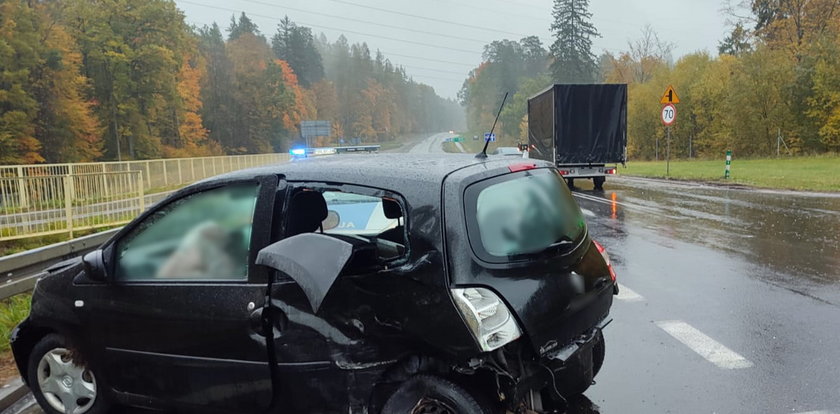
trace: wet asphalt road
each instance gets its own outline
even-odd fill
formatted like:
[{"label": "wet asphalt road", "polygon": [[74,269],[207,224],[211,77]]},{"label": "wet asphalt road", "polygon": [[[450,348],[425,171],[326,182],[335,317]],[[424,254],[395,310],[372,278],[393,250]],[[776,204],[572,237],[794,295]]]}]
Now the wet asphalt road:
[{"label": "wet asphalt road", "polygon": [[[607,247],[615,267],[622,290],[611,311],[613,321],[605,330],[607,352],[604,367],[585,396],[570,403],[569,414],[670,413],[840,413],[840,194],[813,194],[739,189],[611,176],[602,191],[593,191],[588,181],[573,193],[583,210],[593,237]],[[442,135],[418,143],[417,152],[424,152],[446,136]]]},{"label": "wet asphalt road", "polygon": [[586,395],[591,402],[569,412],[582,413],[784,413],[814,411],[840,413],[840,226],[840,194],[813,194],[737,189],[629,178],[609,178],[604,191],[577,189],[574,194],[587,219],[592,236],[606,246],[614,263],[623,290],[612,308],[613,323],[605,329],[607,350],[604,368]]}]

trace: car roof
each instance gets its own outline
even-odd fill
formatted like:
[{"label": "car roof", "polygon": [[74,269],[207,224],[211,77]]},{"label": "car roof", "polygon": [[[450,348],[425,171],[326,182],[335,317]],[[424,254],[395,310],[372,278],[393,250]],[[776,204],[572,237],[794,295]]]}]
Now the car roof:
[{"label": "car roof", "polygon": [[383,153],[370,155],[352,154],[344,154],[310,158],[246,169],[206,179],[201,183],[253,178],[257,176],[274,174],[283,175],[288,181],[308,181],[331,182],[362,185],[394,190],[400,190],[413,185],[433,185],[439,187],[446,176],[455,171],[473,166],[487,168],[500,168],[506,165],[526,162],[544,164],[542,161],[507,158],[493,158],[477,159],[474,154],[426,154]]}]

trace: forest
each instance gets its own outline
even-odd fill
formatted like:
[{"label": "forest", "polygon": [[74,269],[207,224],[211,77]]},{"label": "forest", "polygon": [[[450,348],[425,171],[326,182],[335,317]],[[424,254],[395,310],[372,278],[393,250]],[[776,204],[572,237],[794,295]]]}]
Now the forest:
[{"label": "forest", "polygon": [[738,156],[769,156],[799,154],[815,154],[840,151],[840,0],[750,0],[730,6],[722,17],[732,21],[731,32],[720,41],[718,53],[696,52],[673,60],[673,46],[648,26],[619,53],[604,52],[597,57],[592,50],[592,39],[599,36],[586,0],[555,0],[553,32],[557,40],[547,48],[536,37],[492,42],[484,48],[483,63],[471,71],[459,94],[462,104],[466,107],[468,127],[474,132],[489,128],[505,92],[512,94],[501,114],[497,129],[503,142],[514,144],[527,138],[527,99],[553,83],[583,83],[600,82],[628,84],[628,159],[664,158],[665,130],[659,119],[660,98],[668,85],[673,85],[680,98],[676,125],[672,127],[671,155],[675,157],[718,157],[728,149]]},{"label": "forest", "polygon": [[300,138],[299,127],[301,120],[330,120],[333,130],[331,142],[325,137],[319,144],[335,144],[339,137],[360,137],[364,142],[386,143],[404,134],[454,129],[463,123],[463,112],[458,102],[440,98],[430,86],[414,81],[404,70],[364,44],[352,44],[342,35],[333,42],[286,18],[270,33],[265,33],[244,14],[234,16],[224,29],[217,24],[201,27],[187,26],[184,15],[171,0],[78,0],[44,1],[0,0],[0,164],[24,164],[44,162],[74,162],[277,152],[286,150]]}]

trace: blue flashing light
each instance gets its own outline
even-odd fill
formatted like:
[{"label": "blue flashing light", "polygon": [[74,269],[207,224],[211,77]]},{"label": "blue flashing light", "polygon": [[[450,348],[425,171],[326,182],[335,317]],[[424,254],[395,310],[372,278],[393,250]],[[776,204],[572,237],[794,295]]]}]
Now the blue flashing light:
[{"label": "blue flashing light", "polygon": [[303,156],[307,153],[306,152],[304,148],[296,148],[290,150],[290,154],[294,156]]}]

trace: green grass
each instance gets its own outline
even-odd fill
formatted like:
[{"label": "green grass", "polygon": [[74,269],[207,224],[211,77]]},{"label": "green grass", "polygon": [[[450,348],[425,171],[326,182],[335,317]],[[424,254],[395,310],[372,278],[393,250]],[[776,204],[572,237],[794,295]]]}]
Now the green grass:
[{"label": "green grass", "polygon": [[[695,180],[722,183],[733,183],[765,188],[819,191],[840,191],[840,156],[836,155],[799,157],[776,159],[733,159],[731,165],[731,178],[724,181],[725,160],[671,160],[669,178],[685,180]],[[666,161],[632,161],[627,162],[627,168],[620,167],[619,174],[633,176],[666,178]]]},{"label": "green grass", "polygon": [[6,353],[10,351],[10,347],[9,343],[10,335],[15,326],[28,316],[30,310],[31,294],[21,294],[2,300],[2,308],[0,308],[0,336],[0,353]]}]

